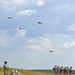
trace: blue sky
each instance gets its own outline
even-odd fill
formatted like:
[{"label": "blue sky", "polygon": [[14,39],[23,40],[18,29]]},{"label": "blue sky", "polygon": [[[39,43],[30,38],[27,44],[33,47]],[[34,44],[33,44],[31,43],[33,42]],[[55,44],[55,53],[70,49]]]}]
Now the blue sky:
[{"label": "blue sky", "polygon": [[[53,67],[55,66],[53,65],[66,66],[72,66],[74,70],[75,68],[75,31],[75,0],[0,0],[0,66],[2,66],[4,61],[8,61],[9,68],[10,67],[26,69],[49,69]],[[55,53],[50,53],[49,50],[53,50],[54,52]],[[38,24],[38,22],[42,22],[42,24]],[[19,29],[19,27],[21,27],[24,29]],[[8,19],[8,17],[11,17],[11,19]]]}]

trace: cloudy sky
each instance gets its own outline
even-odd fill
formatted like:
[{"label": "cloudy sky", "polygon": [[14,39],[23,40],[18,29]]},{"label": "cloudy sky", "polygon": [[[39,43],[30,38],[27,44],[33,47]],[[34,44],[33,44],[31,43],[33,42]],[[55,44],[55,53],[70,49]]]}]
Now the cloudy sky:
[{"label": "cloudy sky", "polygon": [[[3,66],[3,63],[5,60],[9,62],[8,63],[9,67],[19,68],[26,69],[49,69],[53,67],[55,66],[53,65],[66,66],[72,66],[74,70],[75,68],[75,31],[75,0],[0,0],[0,66]],[[55,53],[51,53],[50,50],[53,50],[54,52]],[[38,24],[38,22],[42,22],[42,24]],[[8,18],[10,17],[11,19]]]}]

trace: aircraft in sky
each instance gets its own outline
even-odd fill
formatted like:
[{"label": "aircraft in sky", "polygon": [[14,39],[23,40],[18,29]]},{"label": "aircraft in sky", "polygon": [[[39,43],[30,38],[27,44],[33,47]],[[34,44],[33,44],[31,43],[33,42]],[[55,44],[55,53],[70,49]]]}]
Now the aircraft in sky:
[{"label": "aircraft in sky", "polygon": [[53,53],[55,51],[51,50],[49,51]]},{"label": "aircraft in sky", "polygon": [[20,27],[18,28],[22,30],[24,28]]},{"label": "aircraft in sky", "polygon": [[39,20],[38,24],[42,24],[41,20],[40,22]]},{"label": "aircraft in sky", "polygon": [[8,19],[12,19],[12,17],[8,17]]},{"label": "aircraft in sky", "polygon": [[[37,24],[42,24],[42,22],[40,21],[38,21]],[[36,25],[35,23],[34,25]]]}]

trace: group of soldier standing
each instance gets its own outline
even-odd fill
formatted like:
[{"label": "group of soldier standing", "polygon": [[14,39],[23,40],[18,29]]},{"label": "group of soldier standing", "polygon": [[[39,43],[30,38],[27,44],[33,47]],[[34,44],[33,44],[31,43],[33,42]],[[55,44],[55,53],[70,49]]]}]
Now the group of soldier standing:
[{"label": "group of soldier standing", "polygon": [[62,74],[67,75],[72,75],[72,71],[73,73],[72,67],[68,67],[67,65],[66,67],[60,66],[62,67],[55,65],[53,68],[53,70],[55,74],[56,75]]}]

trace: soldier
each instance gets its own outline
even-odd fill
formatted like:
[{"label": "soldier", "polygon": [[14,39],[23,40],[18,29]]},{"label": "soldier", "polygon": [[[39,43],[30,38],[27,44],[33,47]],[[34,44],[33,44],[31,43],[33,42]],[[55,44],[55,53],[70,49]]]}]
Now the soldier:
[{"label": "soldier", "polygon": [[21,75],[21,73],[16,70],[15,73],[15,75]]},{"label": "soldier", "polygon": [[67,71],[65,66],[63,70],[64,71],[64,75],[66,75]]},{"label": "soldier", "polygon": [[10,74],[11,75],[21,75],[21,73],[16,70],[17,71],[12,70]]},{"label": "soldier", "polygon": [[60,69],[58,65],[57,67],[57,74],[59,75],[60,71]]},{"label": "soldier", "polygon": [[12,70],[10,74],[11,75],[16,75],[14,70]]},{"label": "soldier", "polygon": [[8,68],[7,61],[4,61],[4,66],[3,64],[4,71],[4,75],[8,75]]},{"label": "soldier", "polygon": [[67,71],[67,75],[69,75],[69,67],[68,66],[66,67]]},{"label": "soldier", "polygon": [[72,67],[70,67],[69,72],[70,75],[72,75],[73,69],[72,71]]},{"label": "soldier", "polygon": [[64,73],[63,72],[63,66],[61,66],[60,69],[60,74]]},{"label": "soldier", "polygon": [[57,65],[55,65],[53,69],[55,74],[56,75],[57,75]]}]

